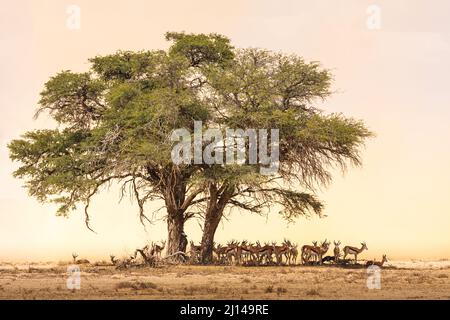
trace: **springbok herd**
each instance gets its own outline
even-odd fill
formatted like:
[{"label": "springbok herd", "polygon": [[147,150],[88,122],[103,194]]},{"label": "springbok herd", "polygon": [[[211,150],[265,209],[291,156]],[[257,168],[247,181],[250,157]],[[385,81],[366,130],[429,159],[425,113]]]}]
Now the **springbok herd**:
[{"label": "springbok herd", "polygon": [[[334,248],[332,254],[326,255],[329,251],[331,242],[324,240],[319,246],[317,241],[313,241],[311,245],[304,245],[299,249],[297,245],[286,239],[278,246],[276,242],[260,244],[259,240],[252,244],[246,240],[239,242],[234,240],[229,242],[225,245],[213,244],[213,262],[217,264],[230,265],[244,265],[248,266],[271,265],[296,265],[299,258],[302,265],[321,265],[325,263],[340,265],[346,265],[352,263],[357,264],[359,254],[368,249],[365,242],[361,242],[361,247],[347,246],[340,248],[341,241],[334,241]],[[111,263],[117,268],[122,269],[134,266],[154,266],[165,261],[169,258],[174,258],[180,262],[188,262],[192,264],[196,264],[200,263],[201,246],[191,241],[188,253],[178,252],[170,256],[162,257],[166,242],[161,240],[160,244],[152,243],[141,249],[136,249],[134,254],[122,259],[117,259],[114,255],[110,255]],[[370,260],[366,262],[366,266],[375,265],[382,267],[388,258],[384,254],[381,261]],[[78,255],[72,254],[74,264],[89,264],[89,261],[85,259],[76,259]],[[138,262],[138,254],[141,256],[143,263]],[[347,259],[347,256],[353,257],[355,259]]]},{"label": "springbok herd", "polygon": [[[357,264],[358,254],[369,249],[363,241],[360,248],[352,246],[344,246],[342,250],[340,249],[341,241],[334,241],[334,247],[332,255],[326,255],[330,248],[331,242],[325,240],[319,246],[317,241],[313,241],[311,245],[304,245],[299,249],[297,245],[286,239],[279,245],[275,242],[262,244],[258,241],[254,244],[247,241],[238,242],[233,240],[223,246],[219,244],[213,246],[213,257],[216,263],[222,264],[249,265],[296,265],[299,257],[301,264],[305,265],[310,264],[317,264],[321,265],[324,263],[347,264],[353,262]],[[201,246],[194,244],[191,240],[190,245],[190,259],[192,263],[199,262]],[[381,267],[388,260],[385,254],[381,261],[367,261],[365,265],[377,265]],[[353,260],[347,258],[347,256],[354,257]]]}]

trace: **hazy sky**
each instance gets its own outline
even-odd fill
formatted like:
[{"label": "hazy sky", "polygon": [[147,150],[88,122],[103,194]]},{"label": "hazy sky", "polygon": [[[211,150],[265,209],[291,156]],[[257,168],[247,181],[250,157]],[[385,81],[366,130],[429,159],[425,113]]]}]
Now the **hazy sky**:
[{"label": "hazy sky", "polygon": [[[114,188],[96,198],[91,204],[92,225],[98,234],[93,234],[85,228],[82,211],[74,212],[68,219],[55,216],[55,207],[41,204],[28,196],[22,181],[11,178],[11,173],[17,165],[9,160],[6,144],[27,130],[52,126],[52,122],[44,116],[36,121],[32,119],[43,84],[53,75],[62,70],[84,71],[88,68],[87,59],[95,55],[112,53],[118,50],[135,50],[168,48],[163,36],[166,31],[217,32],[230,37],[234,45],[240,47],[257,47],[298,54],[309,60],[316,60],[334,72],[336,94],[321,106],[326,112],[342,112],[348,116],[362,119],[378,136],[369,141],[363,153],[364,167],[350,170],[344,177],[338,172],[331,187],[321,190],[320,196],[326,203],[326,218],[300,219],[294,224],[288,225],[274,212],[267,218],[236,212],[219,227],[216,238],[219,243],[230,239],[281,240],[286,237],[302,244],[317,239],[340,239],[342,243],[356,245],[365,240],[369,249],[363,257],[380,259],[383,252],[392,258],[450,258],[450,143],[449,108],[450,94],[448,76],[450,72],[450,3],[446,1],[369,1],[355,0],[306,1],[292,0],[278,1],[246,0],[210,1],[147,1],[127,0],[91,1],[32,0],[26,1],[3,1],[0,10],[0,107],[0,260],[37,260],[68,259],[74,250],[84,257],[107,257],[111,252],[121,256],[148,241],[166,238],[166,224],[162,221],[144,230],[139,222],[137,207],[126,200],[118,204],[118,191]],[[80,30],[67,28],[67,6],[77,4],[81,10]],[[369,4],[377,4],[381,10],[380,30],[367,29],[368,9]],[[191,220],[186,229],[189,238],[199,241],[201,235],[198,223]],[[158,208],[158,203],[147,207],[149,213]]]}]

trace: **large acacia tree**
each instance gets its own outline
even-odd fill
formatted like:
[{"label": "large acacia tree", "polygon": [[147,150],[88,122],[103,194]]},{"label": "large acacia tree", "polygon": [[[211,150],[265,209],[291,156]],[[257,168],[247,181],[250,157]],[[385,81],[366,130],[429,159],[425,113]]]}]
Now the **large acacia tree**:
[{"label": "large acacia tree", "polygon": [[[308,214],[321,214],[323,205],[314,194],[314,187],[331,181],[329,169],[336,165],[345,168],[348,163],[360,164],[359,149],[370,134],[362,122],[336,114],[325,114],[313,106],[317,99],[325,99],[330,95],[331,74],[316,63],[307,63],[297,56],[279,54],[257,49],[234,50],[227,38],[219,35],[168,33],[165,37],[173,43],[168,51],[123,52],[91,59],[91,69],[85,73],[61,72],[47,82],[42,93],[38,113],[47,112],[58,122],[58,129],[33,131],[24,134],[22,139],[12,141],[9,146],[12,159],[22,163],[14,176],[26,179],[26,185],[31,195],[42,201],[50,201],[61,204],[57,214],[66,215],[80,204],[84,206],[88,228],[90,199],[110,183],[120,183],[123,192],[133,196],[137,202],[142,223],[147,219],[144,204],[162,198],[166,207],[168,230],[168,254],[183,250],[183,228],[186,221],[196,215],[204,219],[202,243],[202,262],[211,262],[214,236],[218,225],[227,209],[234,207],[251,212],[261,214],[278,205],[283,216],[289,220]],[[175,129],[186,128],[193,132],[194,120],[201,120],[204,127],[227,128],[280,129],[280,155],[279,170],[271,175],[260,174],[261,164],[224,165],[216,164],[175,164],[171,158],[172,147],[171,134]]]}]

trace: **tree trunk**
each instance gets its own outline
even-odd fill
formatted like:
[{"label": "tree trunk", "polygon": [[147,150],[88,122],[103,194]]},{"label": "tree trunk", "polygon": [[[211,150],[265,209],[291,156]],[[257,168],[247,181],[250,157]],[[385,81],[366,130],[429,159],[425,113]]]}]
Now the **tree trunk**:
[{"label": "tree trunk", "polygon": [[216,207],[217,211],[208,212],[205,216],[205,220],[201,244],[200,261],[204,264],[209,264],[213,262],[213,252],[214,236],[221,218],[223,210],[218,210]]},{"label": "tree trunk", "polygon": [[213,262],[213,253],[214,237],[219,223],[223,215],[223,212],[228,202],[232,198],[234,188],[226,185],[218,189],[217,184],[211,183],[208,188],[209,198],[205,215],[205,220],[201,245],[200,258],[200,262],[204,264],[209,264]]},{"label": "tree trunk", "polygon": [[184,232],[184,218],[182,214],[177,214],[173,215],[169,213],[168,218],[167,216],[168,236],[167,251],[167,255],[171,255],[175,253],[180,251],[185,252],[186,248],[186,242]]},{"label": "tree trunk", "polygon": [[180,251],[185,252],[186,246],[186,237],[184,233],[185,213],[186,210],[182,208],[184,202],[186,198],[186,185],[183,178],[179,176],[176,171],[171,171],[167,176],[165,195],[165,202],[167,210],[168,243],[167,244],[167,255],[171,255]]}]

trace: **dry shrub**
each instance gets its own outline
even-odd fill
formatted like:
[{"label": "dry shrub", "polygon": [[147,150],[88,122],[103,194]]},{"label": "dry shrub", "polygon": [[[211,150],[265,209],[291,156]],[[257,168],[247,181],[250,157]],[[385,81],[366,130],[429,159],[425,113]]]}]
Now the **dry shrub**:
[{"label": "dry shrub", "polygon": [[274,288],[273,289],[273,285],[271,285],[267,287],[266,286],[265,293],[272,293]]}]

